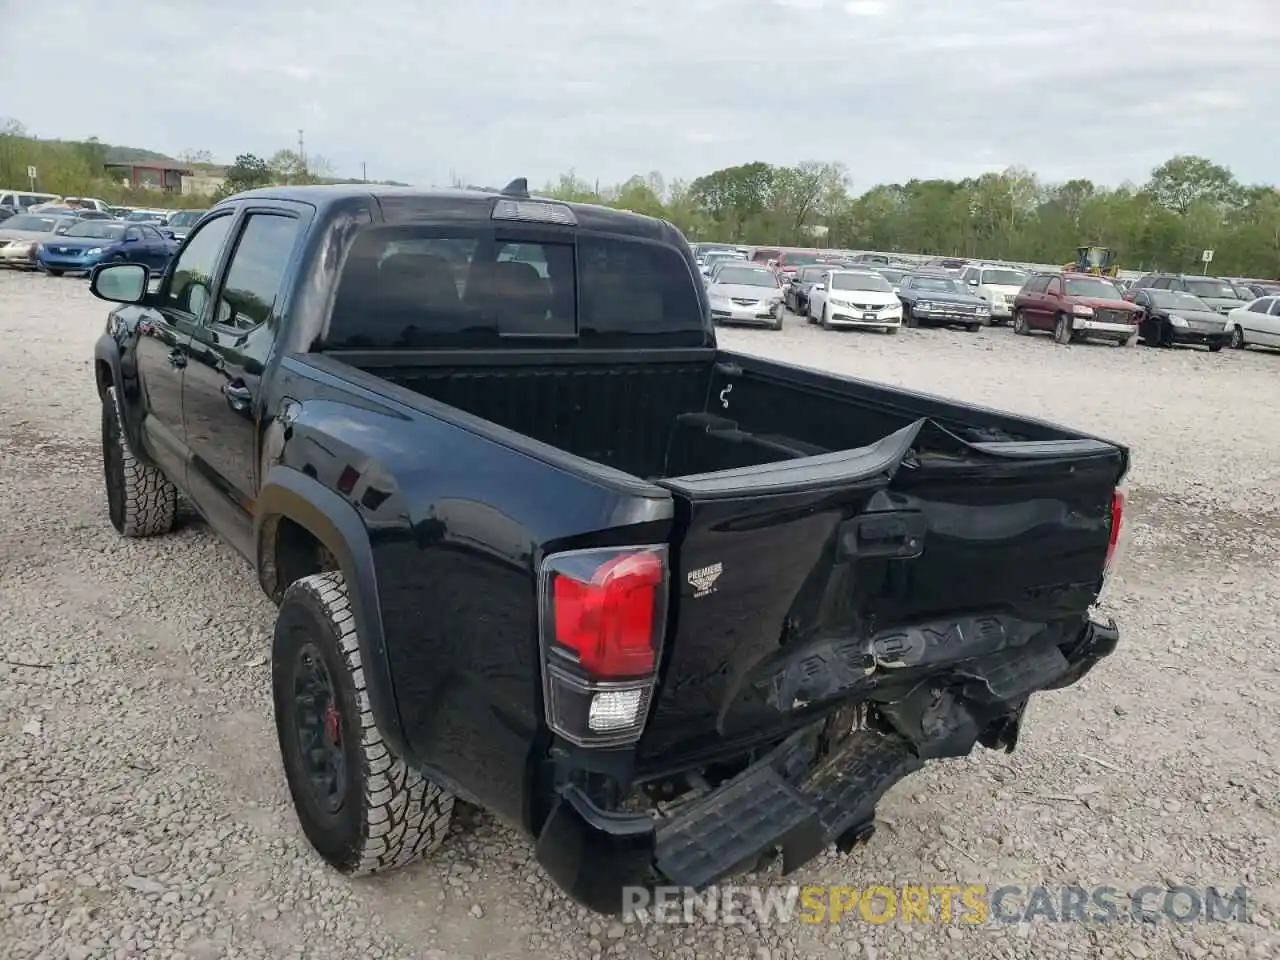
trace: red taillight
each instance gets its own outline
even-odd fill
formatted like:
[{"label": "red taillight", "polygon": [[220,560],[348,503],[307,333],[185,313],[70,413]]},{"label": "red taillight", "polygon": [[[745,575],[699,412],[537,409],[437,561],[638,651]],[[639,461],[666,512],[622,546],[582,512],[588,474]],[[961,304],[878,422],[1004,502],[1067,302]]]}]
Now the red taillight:
[{"label": "red taillight", "polygon": [[659,546],[589,549],[550,555],[543,563],[540,578],[542,661],[547,726],[565,739],[583,746],[616,746],[635,742],[643,730],[653,692],[665,628],[668,582],[667,547]]},{"label": "red taillight", "polygon": [[655,665],[655,610],[658,591],[663,582],[664,570],[661,558],[652,552],[622,554],[602,564],[587,583],[557,572],[553,577],[554,640],[562,647],[574,652],[584,670],[594,678],[605,679],[629,678],[650,673]]},{"label": "red taillight", "polygon": [[1105,560],[1104,569],[1109,569],[1114,557],[1120,536],[1125,505],[1125,493],[1118,489],[1113,492],[1110,511],[1110,526],[1108,547]]}]

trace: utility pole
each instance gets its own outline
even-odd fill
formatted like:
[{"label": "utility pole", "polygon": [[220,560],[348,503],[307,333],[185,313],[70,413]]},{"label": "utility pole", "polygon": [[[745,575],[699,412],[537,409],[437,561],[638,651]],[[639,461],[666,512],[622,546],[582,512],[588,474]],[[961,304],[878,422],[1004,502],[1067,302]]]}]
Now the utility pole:
[{"label": "utility pole", "polygon": [[301,171],[305,175],[307,172],[307,164],[305,148],[304,131],[301,129],[298,130],[298,153]]},{"label": "utility pole", "polygon": [[367,163],[362,161],[362,180],[364,183],[368,183],[367,172]]}]

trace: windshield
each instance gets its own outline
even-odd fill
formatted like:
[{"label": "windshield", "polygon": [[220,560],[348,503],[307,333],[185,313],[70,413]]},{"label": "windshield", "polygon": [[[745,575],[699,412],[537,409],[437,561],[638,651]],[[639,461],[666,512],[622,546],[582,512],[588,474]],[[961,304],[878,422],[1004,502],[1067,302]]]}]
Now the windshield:
[{"label": "windshield", "polygon": [[889,283],[894,284],[899,283],[906,274],[905,271],[890,269],[884,269],[879,271],[880,275],[884,277]]},{"label": "windshield", "polygon": [[55,222],[55,218],[20,214],[12,217],[5,221],[3,229],[46,232],[51,231]]},{"label": "windshield", "polygon": [[1107,280],[1100,278],[1069,278],[1064,281],[1064,292],[1068,296],[1091,298],[1109,300],[1122,300],[1123,296],[1117,287]]},{"label": "windshield", "polygon": [[1153,303],[1160,308],[1213,312],[1212,308],[1197,296],[1183,291],[1161,290],[1147,291]]},{"label": "windshield", "polygon": [[816,282],[826,273],[829,268],[825,267],[806,267],[799,271],[798,276],[801,281],[808,282]]},{"label": "windshield", "polygon": [[707,341],[701,282],[692,275],[680,250],[670,245],[580,233],[563,241],[515,242],[504,238],[492,227],[432,223],[368,228],[358,235],[342,268],[329,324],[320,341],[321,349],[523,348],[533,340],[555,340],[558,347],[705,346]]},{"label": "windshield", "polygon": [[178,227],[184,227],[194,225],[199,219],[205,211],[182,211],[172,215],[169,219],[169,226]]},{"label": "windshield", "polygon": [[715,284],[725,284],[770,287],[776,288],[778,284],[776,277],[771,271],[761,268],[726,266],[720,270],[715,279]]},{"label": "windshield", "polygon": [[1223,299],[1238,299],[1236,292],[1230,284],[1220,280],[1187,278],[1185,282],[1189,292],[1199,297],[1203,297]]},{"label": "windshield", "polygon": [[723,260],[741,260],[746,258],[733,251],[713,251],[705,255],[704,260],[708,264]]},{"label": "windshield", "polygon": [[842,273],[838,272],[832,275],[832,290],[868,291],[892,293],[892,288],[888,281],[878,274],[864,273]]},{"label": "windshield", "polygon": [[1021,271],[1005,269],[982,270],[980,284],[1016,286],[1021,287],[1026,281],[1027,275]]},{"label": "windshield", "polygon": [[117,224],[107,223],[96,221],[81,221],[67,231],[65,236],[72,237],[118,240],[123,236],[125,228]]},{"label": "windshield", "polygon": [[146,212],[136,211],[127,215],[125,219],[131,222],[135,222],[150,221],[160,219],[157,215]]},{"label": "windshield", "polygon": [[917,277],[912,280],[912,288],[929,292],[958,293],[958,289],[954,281],[948,278],[932,277]]}]

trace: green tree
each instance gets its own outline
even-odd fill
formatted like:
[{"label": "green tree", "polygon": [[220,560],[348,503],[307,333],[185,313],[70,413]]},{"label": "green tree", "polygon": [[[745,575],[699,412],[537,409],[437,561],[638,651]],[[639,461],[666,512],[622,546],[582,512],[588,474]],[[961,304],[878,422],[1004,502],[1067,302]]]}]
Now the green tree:
[{"label": "green tree", "polygon": [[266,161],[250,152],[236,156],[234,163],[224,171],[225,181],[215,198],[219,199],[249,190],[268,185],[272,182],[272,171]]},{"label": "green tree", "polygon": [[1180,214],[1186,215],[1197,201],[1223,206],[1237,205],[1241,200],[1241,189],[1230,170],[1201,157],[1190,155],[1177,155],[1153,170],[1147,189],[1163,205]]}]

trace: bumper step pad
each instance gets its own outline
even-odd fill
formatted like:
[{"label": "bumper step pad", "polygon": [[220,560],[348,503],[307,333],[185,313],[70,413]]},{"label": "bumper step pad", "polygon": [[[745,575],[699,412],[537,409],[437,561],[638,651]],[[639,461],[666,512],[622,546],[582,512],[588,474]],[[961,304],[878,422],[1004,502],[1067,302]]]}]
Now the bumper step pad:
[{"label": "bumper step pad", "polygon": [[751,767],[710,796],[658,828],[656,848],[656,867],[673,884],[700,890],[752,864],[761,854],[780,848],[783,854],[783,873],[787,873],[815,857],[834,841],[845,847],[844,837],[865,835],[881,796],[895,783],[922,766],[906,740],[892,734],[863,730],[854,732],[799,785],[791,784],[780,774],[791,752],[801,747],[782,748]]}]

